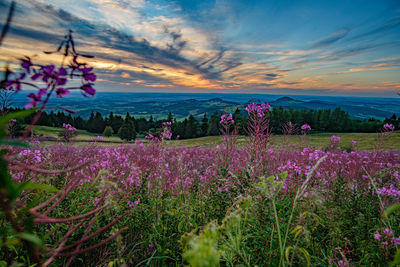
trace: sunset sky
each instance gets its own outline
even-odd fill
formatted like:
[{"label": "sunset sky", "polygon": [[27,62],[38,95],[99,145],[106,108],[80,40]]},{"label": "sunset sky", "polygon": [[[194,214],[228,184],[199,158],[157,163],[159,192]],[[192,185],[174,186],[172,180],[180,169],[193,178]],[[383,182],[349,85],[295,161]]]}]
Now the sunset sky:
[{"label": "sunset sky", "polygon": [[[96,56],[91,62],[98,77],[95,88],[99,91],[153,92],[222,92],[331,95],[393,96],[400,90],[400,0],[304,1],[278,0],[274,1],[232,0],[228,1],[188,0],[183,1],[111,0],[20,0],[17,5],[10,31],[0,49],[0,62],[3,67],[8,61],[15,70],[17,59],[23,55],[34,56],[35,61],[59,63],[60,57],[43,55],[42,51],[56,48],[69,28],[73,30],[78,50]],[[0,23],[4,24],[10,1],[0,0]]]}]

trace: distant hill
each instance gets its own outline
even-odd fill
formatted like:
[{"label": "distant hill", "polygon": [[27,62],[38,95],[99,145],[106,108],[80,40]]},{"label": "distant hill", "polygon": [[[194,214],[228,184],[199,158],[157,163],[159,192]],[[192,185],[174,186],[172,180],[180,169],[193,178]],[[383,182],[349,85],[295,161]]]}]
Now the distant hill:
[{"label": "distant hill", "polygon": [[[337,97],[295,96],[256,95],[236,94],[194,94],[172,93],[142,93],[98,92],[94,98],[85,98],[80,94],[74,92],[64,98],[52,98],[49,106],[55,107],[60,106],[70,109],[75,110],[77,114],[85,118],[89,117],[91,112],[99,112],[103,115],[107,115],[111,112],[122,115],[128,112],[137,117],[153,117],[159,119],[167,117],[169,112],[173,113],[174,117],[179,119],[186,117],[191,114],[198,118],[202,116],[206,113],[210,115],[216,111],[221,112],[225,110],[232,113],[236,108],[244,109],[250,99],[259,99],[259,102],[269,102],[273,108],[279,107],[297,109],[334,109],[338,107],[348,112],[351,118],[363,120],[373,117],[381,120],[388,117],[391,117],[393,113],[400,115],[400,99],[395,98],[391,99],[385,98]],[[14,106],[23,107],[27,102],[26,94],[30,92],[20,91],[13,99]]]},{"label": "distant hill", "polygon": [[272,107],[279,107],[295,109],[312,109],[316,110],[323,109],[330,109],[332,110],[338,107],[348,112],[351,118],[356,119],[364,120],[369,118],[374,117],[378,119],[383,119],[392,116],[393,112],[384,111],[378,109],[365,106],[344,104],[337,103],[318,100],[304,101],[298,100],[288,97],[282,97],[270,103]]}]

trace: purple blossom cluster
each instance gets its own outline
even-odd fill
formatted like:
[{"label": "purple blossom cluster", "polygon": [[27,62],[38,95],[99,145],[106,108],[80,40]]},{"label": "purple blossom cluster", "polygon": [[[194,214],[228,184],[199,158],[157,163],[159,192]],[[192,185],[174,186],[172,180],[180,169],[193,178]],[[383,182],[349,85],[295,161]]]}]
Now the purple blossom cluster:
[{"label": "purple blossom cluster", "polygon": [[310,125],[306,124],[304,124],[301,126],[301,130],[305,132],[312,130],[311,129]]},{"label": "purple blossom cluster", "polygon": [[[91,56],[78,53],[77,54],[72,36],[72,31],[70,31],[56,51],[43,53],[49,54],[58,53],[62,54],[62,59],[59,68],[53,64],[49,64],[45,65],[34,63],[30,57],[26,56],[20,59],[20,64],[21,68],[18,72],[14,72],[7,70],[8,73],[4,89],[12,91],[20,91],[23,85],[35,90],[37,93],[29,93],[28,97],[30,100],[25,107],[30,108],[38,106],[38,103],[42,105],[38,117],[33,120],[35,124],[41,112],[45,107],[54,91],[57,97],[63,97],[69,94],[70,90],[79,89],[84,96],[94,95],[96,91],[93,87],[97,77],[93,72],[93,68],[84,63],[79,61],[79,57],[93,58]],[[68,80],[80,80],[80,86],[76,87],[67,87]],[[70,63],[64,64],[68,59],[70,59]]]},{"label": "purple blossom cluster", "polygon": [[[162,186],[163,190],[174,193],[201,190],[211,191],[218,188],[224,192],[232,188],[241,187],[242,182],[236,178],[254,159],[251,154],[246,152],[246,147],[230,147],[220,146],[219,150],[208,147],[162,147],[155,143],[144,144],[137,141],[135,145],[112,147],[89,146],[85,147],[59,145],[47,146],[40,146],[30,149],[21,150],[13,148],[14,153],[18,154],[18,161],[33,165],[40,163],[43,168],[55,166],[60,169],[91,162],[87,166],[73,172],[67,179],[80,179],[81,183],[91,182],[102,170],[106,170],[109,174],[106,178],[119,185],[123,193],[133,197],[143,190],[143,186],[151,188],[157,183]],[[260,171],[267,175],[275,175],[287,170],[288,176],[284,182],[284,191],[288,194],[292,194],[305,179],[316,162],[323,156],[327,156],[311,177],[310,183],[314,189],[321,189],[321,192],[326,192],[325,198],[330,198],[330,193],[340,177],[348,186],[348,190],[356,189],[360,192],[371,194],[369,177],[365,176],[366,171],[372,178],[388,168],[392,170],[383,177],[376,178],[376,182],[381,194],[399,194],[396,188],[400,188],[400,177],[396,170],[400,165],[397,154],[392,151],[356,151],[348,152],[340,150],[326,151],[319,149],[305,148],[301,150],[289,150],[277,148],[268,148],[266,152],[259,155],[259,160],[264,163]],[[223,180],[217,179],[217,174],[224,163],[219,157],[226,149],[229,154],[229,175]],[[20,182],[39,179],[29,171],[13,171],[12,176]],[[386,201],[396,201],[397,197]],[[79,159],[76,155],[82,155]]]},{"label": "purple blossom cluster", "polygon": [[77,130],[77,129],[69,124],[67,124],[63,123],[62,127],[67,130],[73,132]]},{"label": "purple blossom cluster", "polygon": [[393,184],[390,184],[389,188],[384,187],[382,188],[377,189],[377,191],[379,195],[395,197],[396,198],[400,198],[400,189],[396,188]]},{"label": "purple blossom cluster", "polygon": [[160,135],[161,140],[170,140],[172,137],[172,132],[171,127],[172,123],[170,122],[163,122],[162,124],[162,128],[160,134]]},{"label": "purple blossom cluster", "polygon": [[383,247],[396,246],[400,246],[400,237],[393,237],[394,233],[393,231],[387,228],[386,228],[382,231],[377,231],[374,235],[375,239],[378,241],[380,246]]},{"label": "purple blossom cluster", "polygon": [[67,124],[63,123],[62,127],[64,128],[60,134],[62,138],[63,138],[65,142],[69,142],[74,135],[76,134],[77,129],[69,124]]},{"label": "purple blossom cluster", "polygon": [[[96,91],[93,87],[94,84],[92,83],[96,81],[96,76],[93,72],[93,68],[87,67],[87,64],[78,62],[78,56],[74,56],[72,61],[68,67],[57,67],[53,64],[47,65],[34,64],[29,56],[21,59],[21,63],[22,73],[13,73],[14,79],[7,80],[6,87],[7,90],[21,91],[22,85],[26,85],[37,89],[37,92],[28,94],[28,98],[30,98],[30,102],[24,106],[27,108],[35,107],[40,103],[44,102],[47,97],[53,92],[60,98],[69,94],[71,89],[80,89],[85,96],[90,95],[94,95]],[[81,87],[65,87],[67,83],[68,79],[73,79],[79,77],[81,81]],[[44,87],[40,87],[36,84],[44,84]],[[32,81],[31,83],[28,78]]]},{"label": "purple blossom cluster", "polygon": [[171,122],[163,122],[162,125],[160,132],[159,131],[158,136],[154,136],[150,131],[145,137],[145,139],[147,139],[157,142],[164,140],[170,140],[172,137],[172,132],[171,128],[172,124]]},{"label": "purple blossom cluster", "polygon": [[260,105],[256,104],[258,103],[251,102],[253,103],[249,103],[247,107],[245,108],[249,115],[250,114],[255,114],[259,117],[261,118],[264,117],[265,114],[270,111],[270,107],[271,107],[269,103],[263,103]]},{"label": "purple blossom cluster", "polygon": [[311,126],[308,124],[303,124],[301,127],[301,131],[303,135],[307,134],[307,132],[311,131]]},{"label": "purple blossom cluster", "polygon": [[385,125],[384,123],[383,129],[384,131],[391,132],[395,130],[395,126],[392,124],[386,123]]},{"label": "purple blossom cluster", "polygon": [[331,138],[331,142],[333,143],[337,143],[336,144],[340,142],[340,137],[338,136],[332,136]]},{"label": "purple blossom cluster", "polygon": [[232,114],[223,114],[222,116],[221,114],[220,120],[220,124],[223,125],[229,125],[234,124],[234,120],[233,119]]}]

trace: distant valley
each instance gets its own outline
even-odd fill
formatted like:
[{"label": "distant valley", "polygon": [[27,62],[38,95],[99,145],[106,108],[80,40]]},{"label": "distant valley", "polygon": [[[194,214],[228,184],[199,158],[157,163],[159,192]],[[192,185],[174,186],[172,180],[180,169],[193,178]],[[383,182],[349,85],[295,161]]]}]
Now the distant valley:
[{"label": "distant valley", "polygon": [[[163,93],[140,93],[98,92],[95,98],[84,98],[78,93],[73,93],[67,97],[63,98],[53,98],[50,103],[49,107],[56,107],[60,106],[74,110],[82,117],[88,118],[91,112],[99,112],[103,115],[108,115],[111,111],[115,114],[124,114],[127,112],[137,117],[148,117],[152,116],[156,119],[167,117],[170,111],[177,119],[186,117],[191,114],[197,117],[202,117],[206,112],[209,116],[216,111],[219,112],[223,111],[232,112],[237,108],[244,109],[246,105],[249,101],[256,100],[259,102],[269,102],[273,108],[279,107],[297,109],[334,109],[338,107],[348,112],[353,119],[365,120],[372,117],[381,120],[388,117],[391,117],[393,113],[400,115],[400,100],[395,96],[392,98],[342,97],[310,96],[292,96],[231,94],[205,94]],[[22,107],[26,104],[27,100],[26,96],[27,92],[20,92],[13,97],[13,106]]]}]

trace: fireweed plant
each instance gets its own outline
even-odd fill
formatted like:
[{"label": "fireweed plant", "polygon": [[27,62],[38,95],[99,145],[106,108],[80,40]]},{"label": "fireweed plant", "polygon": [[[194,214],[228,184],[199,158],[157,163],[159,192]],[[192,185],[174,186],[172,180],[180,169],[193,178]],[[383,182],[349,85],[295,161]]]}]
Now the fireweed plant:
[{"label": "fireweed plant", "polygon": [[[61,53],[61,66],[37,64],[33,62],[31,58],[27,56],[21,59],[21,72],[9,72],[3,84],[2,90],[19,92],[24,87],[29,87],[37,92],[28,94],[29,103],[25,106],[27,110],[8,114],[0,118],[0,135],[2,143],[13,145],[1,150],[0,171],[1,237],[0,245],[2,258],[1,265],[30,265],[41,264],[48,267],[56,258],[62,257],[66,259],[64,263],[68,267],[78,255],[102,246],[117,237],[125,228],[119,229],[115,228],[104,240],[98,240],[98,236],[110,230],[123,216],[116,216],[105,225],[100,227],[97,222],[100,218],[104,218],[103,211],[109,215],[113,212],[105,209],[111,205],[110,195],[114,189],[112,185],[105,185],[106,173],[97,173],[91,185],[85,187],[99,187],[97,196],[91,197],[89,193],[84,197],[77,197],[77,191],[84,191],[82,178],[72,175],[84,166],[90,166],[94,161],[83,161],[75,157],[67,158],[61,155],[58,161],[50,163],[43,162],[39,147],[35,142],[31,142],[29,147],[26,143],[5,140],[5,128],[9,122],[13,123],[37,110],[32,123],[24,133],[20,141],[25,140],[42,113],[45,109],[48,102],[53,95],[60,98],[69,94],[71,90],[80,90],[84,96],[91,96],[95,95],[94,83],[96,79],[93,69],[85,63],[80,61],[80,57],[92,58],[76,52],[71,30],[55,52],[45,52],[46,54]],[[68,143],[76,129],[64,123],[63,139]],[[65,203],[76,203],[74,209],[65,209]],[[14,145],[27,147],[15,154]],[[20,174],[26,170],[36,178],[30,178]],[[66,86],[69,81],[80,82],[79,86]],[[33,159],[21,159],[29,155],[35,155]],[[10,176],[9,171],[20,173],[16,176]],[[39,191],[48,192],[44,199]],[[80,206],[80,200],[86,201],[84,206]],[[62,168],[57,169],[60,165],[60,161],[64,160]],[[90,147],[85,155],[93,153]],[[40,179],[47,175],[50,180]]]},{"label": "fireweed plant", "polygon": [[249,104],[246,108],[248,115],[247,127],[246,131],[249,136],[249,140],[247,145],[248,149],[247,151],[250,153],[251,160],[253,164],[250,167],[252,170],[253,175],[260,175],[263,168],[262,154],[266,154],[269,140],[272,133],[269,124],[269,117],[270,105],[267,103],[263,103],[259,105],[254,102]]},{"label": "fireweed plant", "polygon": [[[69,124],[67,124],[63,123],[62,128],[63,128],[59,135],[63,138],[63,141],[68,142],[70,142],[72,137],[76,135],[77,133],[76,134],[77,129]],[[101,141],[100,139],[99,141]]]}]

